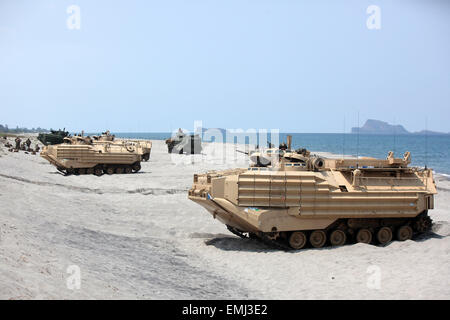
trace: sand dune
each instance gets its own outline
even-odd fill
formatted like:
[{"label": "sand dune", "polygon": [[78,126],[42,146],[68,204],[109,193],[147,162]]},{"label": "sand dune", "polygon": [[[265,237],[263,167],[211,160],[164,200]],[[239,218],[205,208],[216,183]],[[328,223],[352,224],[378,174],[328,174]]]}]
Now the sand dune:
[{"label": "sand dune", "polygon": [[[247,165],[245,155],[233,151],[237,148],[231,145],[205,144],[204,155],[168,155],[163,141],[154,141],[150,162],[142,163],[142,172],[133,175],[91,176],[64,176],[42,158],[21,152],[9,153],[0,143],[0,254],[0,299],[104,299],[115,298],[138,299],[219,299],[235,298],[270,299],[433,299],[450,299],[450,181],[442,175],[436,178],[439,190],[431,216],[435,222],[434,232],[413,241],[393,242],[385,247],[357,244],[337,248],[309,249],[297,252],[276,251],[254,240],[242,240],[227,232],[225,226],[213,219],[205,210],[187,199],[187,191],[191,184],[193,174],[211,169],[222,169]],[[67,271],[73,264],[81,270],[81,288],[73,290],[68,288],[67,281],[71,275]],[[380,288],[374,288],[370,284],[374,269],[381,274]]]}]

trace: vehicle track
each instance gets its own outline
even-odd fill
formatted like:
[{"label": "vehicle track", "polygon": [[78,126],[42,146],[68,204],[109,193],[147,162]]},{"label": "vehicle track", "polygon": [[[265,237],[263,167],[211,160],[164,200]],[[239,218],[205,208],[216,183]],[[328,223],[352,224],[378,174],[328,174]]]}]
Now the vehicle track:
[{"label": "vehicle track", "polygon": [[8,179],[15,180],[20,182],[42,186],[47,186],[51,187],[55,186],[85,193],[98,194],[131,194],[154,195],[176,194],[185,193],[189,190],[187,189],[176,189],[154,188],[140,188],[132,190],[116,189],[106,189],[90,188],[73,186],[64,184],[58,183],[39,181],[35,181],[15,176],[0,174],[0,178],[1,177]]}]

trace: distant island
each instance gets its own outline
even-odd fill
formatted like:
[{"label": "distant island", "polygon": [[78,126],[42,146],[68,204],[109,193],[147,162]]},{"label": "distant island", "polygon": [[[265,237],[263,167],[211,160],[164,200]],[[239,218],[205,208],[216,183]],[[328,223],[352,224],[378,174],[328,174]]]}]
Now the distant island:
[{"label": "distant island", "polygon": [[365,124],[361,127],[353,127],[350,132],[353,134],[361,133],[359,134],[382,134],[413,135],[450,135],[450,133],[446,133],[427,130],[424,130],[416,132],[410,132],[401,125],[392,125],[386,122],[372,119],[368,119]]},{"label": "distant island", "polygon": [[9,125],[1,125],[0,123],[0,132],[3,133],[34,133],[49,132],[49,130],[38,127],[39,128],[33,128],[29,129],[24,127],[20,127],[16,126],[16,128],[12,129],[7,126]]}]

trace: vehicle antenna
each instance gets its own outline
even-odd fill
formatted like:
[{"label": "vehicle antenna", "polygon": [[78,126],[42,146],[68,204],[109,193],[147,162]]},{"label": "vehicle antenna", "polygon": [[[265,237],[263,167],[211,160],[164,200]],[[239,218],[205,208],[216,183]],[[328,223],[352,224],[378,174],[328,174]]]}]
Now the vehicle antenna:
[{"label": "vehicle antenna", "polygon": [[426,115],[425,120],[425,170],[427,169],[428,155],[428,119]]},{"label": "vehicle antenna", "polygon": [[396,149],[396,120],[394,116],[393,125],[394,123],[394,129],[393,127],[394,133],[394,138],[393,136],[394,142],[393,151],[395,155]]},{"label": "vehicle antenna", "polygon": [[343,160],[345,157],[345,124],[346,126],[345,120],[345,116],[344,114],[343,121],[343,148],[342,152],[343,151],[342,156]]},{"label": "vehicle antenna", "polygon": [[359,160],[358,161],[359,157],[359,133],[360,129],[359,124],[359,112],[358,110],[357,123],[358,121],[357,126],[357,142],[356,151],[357,163],[356,168],[360,167],[359,166],[359,162],[358,164]]}]

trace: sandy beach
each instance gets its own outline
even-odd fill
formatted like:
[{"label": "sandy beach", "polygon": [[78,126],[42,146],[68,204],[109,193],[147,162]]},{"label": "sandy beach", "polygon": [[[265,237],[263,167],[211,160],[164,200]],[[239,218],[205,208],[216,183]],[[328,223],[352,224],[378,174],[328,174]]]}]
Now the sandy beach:
[{"label": "sandy beach", "polygon": [[[246,155],[234,152],[235,146],[215,143],[206,144],[202,155],[168,155],[164,141],[154,141],[150,161],[142,163],[142,169],[139,173],[127,175],[79,176],[64,176],[38,154],[10,153],[0,142],[0,299],[355,299],[450,299],[450,181],[444,176],[435,176],[439,193],[435,199],[435,209],[429,212],[434,222],[433,233],[403,242],[395,241],[384,247],[362,244],[356,244],[335,248],[310,249],[288,252],[272,249],[255,240],[238,238],[227,231],[224,225],[212,218],[203,208],[188,200],[187,191],[191,185],[193,174],[212,169],[224,169],[247,165]],[[67,283],[74,266],[80,269],[81,288],[69,288]],[[370,285],[374,270],[381,276],[378,288]],[[227,161],[222,161],[224,149]]]}]

